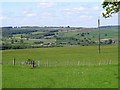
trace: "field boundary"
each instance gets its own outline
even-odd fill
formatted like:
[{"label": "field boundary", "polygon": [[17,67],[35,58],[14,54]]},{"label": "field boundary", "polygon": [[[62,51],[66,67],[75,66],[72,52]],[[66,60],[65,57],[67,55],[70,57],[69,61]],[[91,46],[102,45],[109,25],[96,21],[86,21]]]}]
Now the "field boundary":
[{"label": "field boundary", "polygon": [[[83,61],[79,60],[75,61],[71,60],[73,61],[67,60],[63,62],[57,61],[59,60],[54,61],[44,60],[45,61],[35,60],[34,62],[34,66],[37,67],[55,67],[70,66],[97,66],[106,65],[110,65],[115,64],[111,62],[113,61],[110,59],[106,59],[108,60],[101,60],[94,62],[91,61],[91,62],[84,61],[82,60]],[[5,65],[11,65],[16,66],[14,65],[25,66],[32,66],[32,64],[26,64],[26,61],[28,60],[18,60],[12,59],[14,60],[9,60],[6,62],[4,62],[4,61],[0,63],[0,64]]]}]

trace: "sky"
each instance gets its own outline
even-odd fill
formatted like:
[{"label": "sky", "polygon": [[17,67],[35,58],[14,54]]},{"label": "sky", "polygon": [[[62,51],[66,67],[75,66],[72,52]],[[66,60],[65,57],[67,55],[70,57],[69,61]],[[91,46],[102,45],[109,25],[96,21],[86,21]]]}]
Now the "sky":
[{"label": "sky", "polygon": [[1,5],[0,10],[0,19],[1,23],[0,26],[65,26],[82,27],[97,27],[97,21],[99,17],[101,21],[101,26],[112,25],[117,25],[118,23],[118,14],[114,14],[111,18],[106,19],[102,17],[102,12],[105,10],[103,10],[101,5],[101,1],[99,0],[96,3],[94,0],[92,1],[88,1],[86,2],[82,0],[78,1],[69,1],[61,0],[57,1],[47,0],[41,1],[43,0],[39,1],[41,2],[37,1],[32,2],[34,1],[29,2],[19,1],[20,2],[14,1],[8,1],[0,2]]}]

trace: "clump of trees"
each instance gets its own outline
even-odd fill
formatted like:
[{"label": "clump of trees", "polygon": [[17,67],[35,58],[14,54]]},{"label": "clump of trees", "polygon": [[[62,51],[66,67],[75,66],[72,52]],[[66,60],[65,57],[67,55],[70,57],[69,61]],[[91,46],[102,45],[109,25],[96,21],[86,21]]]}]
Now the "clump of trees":
[{"label": "clump of trees", "polygon": [[25,44],[15,44],[3,43],[2,46],[2,50],[13,49],[23,49],[30,48],[32,46]]},{"label": "clump of trees", "polygon": [[45,42],[42,41],[38,41],[40,42],[34,42],[34,44],[43,44]]}]

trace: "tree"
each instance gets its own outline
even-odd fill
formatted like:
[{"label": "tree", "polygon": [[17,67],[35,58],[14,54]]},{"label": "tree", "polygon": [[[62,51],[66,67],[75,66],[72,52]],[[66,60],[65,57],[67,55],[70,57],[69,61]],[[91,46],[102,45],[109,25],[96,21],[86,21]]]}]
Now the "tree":
[{"label": "tree", "polygon": [[120,10],[120,0],[104,0],[102,4],[102,6],[105,10],[106,11],[102,13],[103,15],[103,17],[107,18],[112,16],[112,14],[118,13]]},{"label": "tree", "polygon": [[12,38],[11,43],[12,44],[14,44],[14,40]]},{"label": "tree", "polygon": [[23,35],[21,35],[21,40],[23,37]]},{"label": "tree", "polygon": [[20,43],[24,43],[23,38],[22,40],[21,38]]},{"label": "tree", "polygon": [[70,26],[67,26],[67,28],[70,28]]},{"label": "tree", "polygon": [[29,37],[26,37],[26,40],[29,40]]}]

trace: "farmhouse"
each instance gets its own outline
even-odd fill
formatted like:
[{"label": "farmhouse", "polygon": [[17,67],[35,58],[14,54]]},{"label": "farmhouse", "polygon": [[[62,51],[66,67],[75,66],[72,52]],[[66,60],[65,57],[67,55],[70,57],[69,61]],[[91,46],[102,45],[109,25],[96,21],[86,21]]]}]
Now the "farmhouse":
[{"label": "farmhouse", "polygon": [[117,44],[118,42],[118,40],[108,39],[101,39],[100,42],[106,44]]},{"label": "farmhouse", "polygon": [[110,40],[108,39],[102,39],[99,41],[104,42],[106,42]]}]

